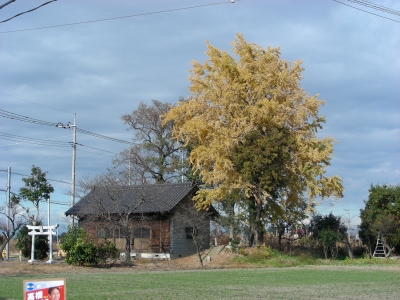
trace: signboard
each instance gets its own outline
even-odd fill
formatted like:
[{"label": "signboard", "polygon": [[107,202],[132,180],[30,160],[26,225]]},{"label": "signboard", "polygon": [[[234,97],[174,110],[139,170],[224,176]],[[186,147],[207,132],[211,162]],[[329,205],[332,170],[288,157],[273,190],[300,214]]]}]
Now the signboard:
[{"label": "signboard", "polygon": [[66,288],[65,279],[38,279],[40,280],[34,279],[36,280],[23,280],[23,294],[24,300],[66,300]]}]

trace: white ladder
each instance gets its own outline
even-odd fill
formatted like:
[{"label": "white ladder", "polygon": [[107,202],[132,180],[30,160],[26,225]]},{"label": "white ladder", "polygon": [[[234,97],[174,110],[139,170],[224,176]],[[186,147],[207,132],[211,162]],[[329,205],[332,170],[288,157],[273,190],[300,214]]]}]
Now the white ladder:
[{"label": "white ladder", "polygon": [[386,248],[384,244],[378,236],[376,247],[373,256],[375,258],[385,258],[386,256]]}]

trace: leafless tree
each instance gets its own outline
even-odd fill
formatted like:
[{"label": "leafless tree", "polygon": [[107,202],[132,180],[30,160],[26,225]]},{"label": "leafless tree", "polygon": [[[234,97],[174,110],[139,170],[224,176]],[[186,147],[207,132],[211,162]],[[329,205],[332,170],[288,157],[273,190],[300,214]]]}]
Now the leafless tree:
[{"label": "leafless tree", "polygon": [[191,238],[196,250],[199,266],[203,267],[203,258],[201,254],[205,249],[207,249],[210,243],[210,220],[214,215],[210,209],[209,211],[199,210],[192,204],[189,201],[178,208],[174,216],[174,221],[176,225],[174,227],[174,236],[180,236],[185,233],[186,238]]},{"label": "leafless tree", "polygon": [[[160,199],[156,199],[148,185],[134,186],[118,185],[115,182],[114,185],[95,187],[79,202],[83,202],[80,212],[80,224],[88,230],[96,224],[101,224],[105,230],[109,230],[109,234],[104,234],[109,238],[116,237],[117,233],[112,230],[118,229],[118,236],[125,239],[125,256],[126,260],[130,261],[132,234],[137,234],[136,230],[132,232],[132,227],[136,228],[149,227],[149,231],[152,223],[158,215],[155,211],[163,212],[163,204]],[[164,244],[160,231],[160,251]],[[139,237],[135,236],[135,242],[139,241]],[[78,202],[77,206],[81,205]]]},{"label": "leafless tree", "polygon": [[131,147],[122,152],[113,161],[114,167],[114,171],[118,170],[124,178],[128,178],[132,184],[157,183],[171,182],[176,181],[182,175],[183,165],[187,163],[182,161],[182,149],[178,143],[171,138],[173,123],[169,122],[164,125],[161,122],[161,116],[169,111],[171,103],[163,103],[156,100],[152,100],[152,104],[148,105],[142,102],[137,109],[130,114],[126,114],[121,117],[122,121],[128,126],[128,130],[133,130],[134,134],[133,143]]},{"label": "leafless tree", "polygon": [[[20,228],[28,224],[31,220],[29,216],[29,209],[25,207],[14,197],[12,197],[10,203],[10,207],[6,204],[0,207],[0,230],[3,236],[4,236],[3,241],[0,247],[0,253],[2,253],[4,249],[9,242],[15,235]],[[0,254],[0,257],[3,261],[3,258]],[[8,226],[6,225],[8,220]]]}]

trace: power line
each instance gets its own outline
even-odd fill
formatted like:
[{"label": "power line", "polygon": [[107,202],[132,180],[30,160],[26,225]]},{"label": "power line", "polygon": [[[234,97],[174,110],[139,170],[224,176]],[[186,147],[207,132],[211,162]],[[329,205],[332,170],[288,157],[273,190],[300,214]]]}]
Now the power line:
[{"label": "power line", "polygon": [[[109,21],[113,20],[129,18],[138,17],[149,15],[159,14],[191,9],[204,7],[225,4],[229,4],[234,2],[231,1],[222,1],[224,2],[219,2],[208,4],[199,5],[180,8],[165,10],[145,13],[130,15],[110,18],[93,20],[89,21],[76,22],[57,25],[46,26],[33,28],[14,30],[8,31],[4,31],[0,32],[1,33],[9,33],[27,31],[38,30],[52,28],[62,27],[69,26],[86,24],[100,22]],[[236,0],[239,1],[241,0]]]},{"label": "power line", "polygon": [[[0,139],[14,141],[17,143],[9,144],[7,145],[13,145],[21,143],[25,143],[32,144],[48,146],[63,147],[70,147],[69,143],[65,142],[57,141],[53,141],[50,139],[37,139],[19,136],[0,132]],[[8,146],[6,145],[0,145],[1,146]]]},{"label": "power line", "polygon": [[[58,127],[57,126],[59,123],[50,122],[32,118],[7,111],[0,109],[0,117],[3,117],[15,120],[20,121],[36,124],[41,125]],[[81,133],[95,137],[100,138],[111,141],[131,145],[134,143],[127,141],[107,136],[96,133],[86,130],[78,128],[76,128],[76,131]]]},{"label": "power line", "polygon": [[28,101],[11,95],[1,92],[0,93],[0,94],[16,99],[22,101],[35,105],[43,107],[57,111],[73,114],[72,112],[56,109],[51,107],[35,103],[35,102]]},{"label": "power line", "polygon": [[387,13],[395,15],[400,16],[400,11],[396,10],[383,6],[376,4],[372,2],[361,0],[346,0],[350,2],[351,2],[364,6]]},{"label": "power line", "polygon": [[118,153],[106,150],[101,149],[94,147],[89,146],[77,143],[77,145],[89,148],[96,150],[98,150],[104,152],[115,154],[119,154]]},{"label": "power line", "polygon": [[1,23],[3,23],[8,21],[21,15],[31,12],[35,10],[52,2],[58,1],[56,0],[52,0],[50,1],[49,1],[37,7],[24,12],[18,14],[8,19],[1,21],[0,22]]},{"label": "power line", "polygon": [[346,6],[362,11],[376,16],[390,20],[396,22],[400,23],[400,21],[385,17],[368,11],[352,6],[341,2],[336,0],[333,0],[333,1]]},{"label": "power line", "polygon": [[122,140],[115,138],[107,136],[92,132],[83,129],[77,128],[76,127],[76,131],[81,133],[95,137],[104,139],[116,142],[132,145],[133,143],[128,141]]},{"label": "power line", "polygon": [[[51,200],[51,198],[49,202],[52,204],[59,205],[70,206],[70,204],[68,203],[63,202],[59,201]],[[46,203],[49,201],[45,200],[40,200],[40,202],[41,202],[44,203],[42,202]]]},{"label": "power line", "polygon": [[[62,183],[69,184],[71,184],[71,182],[67,181],[65,181],[53,179],[46,178],[46,180],[51,181]],[[32,175],[20,174],[22,173],[11,172],[11,174],[18,175],[24,177],[29,177]],[[0,170],[0,172],[7,172],[7,170]]]},{"label": "power line", "polygon": [[102,154],[100,153],[89,151],[83,150],[81,149],[78,151],[83,152],[94,154],[103,156],[108,157],[114,157],[114,156]]},{"label": "power line", "polygon": [[54,128],[57,124],[57,123],[40,120],[17,114],[0,109],[0,116],[3,117],[16,120],[35,124],[49,126],[54,126]]},{"label": "power line", "polygon": [[[0,139],[15,141],[16,141],[16,143],[3,145],[0,145],[1,146],[16,145],[14,144],[24,143],[40,145],[48,146],[63,147],[69,147],[71,146],[71,142],[52,141],[49,139],[44,140],[25,137],[14,135],[9,134],[0,132]],[[106,150],[77,143],[77,145],[96,150],[113,154],[118,154],[118,153]],[[113,157],[114,156],[100,154],[95,152],[84,151],[82,152],[86,152],[105,156],[109,157]]]},{"label": "power line", "polygon": [[95,137],[104,139],[116,142],[132,145],[130,144],[134,144],[133,143],[128,141],[122,140],[107,136],[95,133],[85,130],[78,128],[77,127],[77,132],[78,132],[89,135]]}]

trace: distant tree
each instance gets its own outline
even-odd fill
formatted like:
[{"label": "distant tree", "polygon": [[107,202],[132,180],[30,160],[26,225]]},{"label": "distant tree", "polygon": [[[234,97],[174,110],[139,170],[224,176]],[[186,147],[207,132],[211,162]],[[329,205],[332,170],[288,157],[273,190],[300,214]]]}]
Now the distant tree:
[{"label": "distant tree", "polygon": [[300,60],[292,64],[280,59],[280,48],[266,49],[246,42],[241,34],[237,34],[232,50],[235,57],[208,44],[206,53],[208,58],[204,64],[194,61],[189,78],[191,94],[189,98],[180,101],[164,115],[163,125],[173,121],[173,139],[193,146],[189,156],[190,163],[209,187],[198,192],[194,199],[198,208],[207,208],[214,201],[223,201],[236,189],[241,189],[250,203],[248,207],[255,244],[262,242],[264,228],[262,220],[266,205],[282,197],[295,205],[303,205],[303,198],[306,194],[309,205],[318,197],[342,197],[343,188],[341,179],[337,176],[328,177],[325,173],[333,154],[334,138],[317,138],[317,132],[325,121],[324,117],[319,115],[319,108],[325,103],[314,96],[309,96],[300,86],[302,69]]},{"label": "distant tree", "polygon": [[[286,231],[292,228],[307,217],[307,203],[305,199],[303,199],[303,205],[294,204],[286,199],[281,197],[279,203],[269,203],[276,207],[266,207],[267,215],[267,221],[271,224],[276,228],[278,236],[278,244],[279,250],[282,250],[282,240]],[[289,236],[289,242],[291,239]]]},{"label": "distant tree", "polygon": [[[2,238],[0,248],[0,253],[2,253],[6,246],[9,242],[17,233],[20,229],[25,227],[25,225],[29,224],[29,209],[23,206],[16,197],[11,197],[10,203],[10,207],[6,204],[0,207],[0,230],[2,234]],[[0,254],[0,259],[4,259],[3,258]],[[9,225],[7,227],[7,219]],[[9,232],[7,235],[7,230]]]},{"label": "distant tree", "polygon": [[50,198],[50,194],[54,192],[54,189],[51,184],[47,182],[46,176],[46,172],[42,172],[41,167],[32,166],[31,171],[31,176],[26,178],[22,178],[22,180],[25,184],[25,186],[19,189],[18,201],[23,200],[28,200],[32,203],[36,210],[36,216],[32,216],[33,225],[35,222],[39,222],[39,205],[40,201],[46,201]]},{"label": "distant tree", "polygon": [[313,216],[311,223],[311,231],[313,234],[313,236],[323,247],[326,260],[328,257],[329,252],[333,260],[337,255],[337,243],[345,239],[346,231],[346,227],[342,222],[340,216],[334,216],[333,213],[325,216],[317,215]]},{"label": "distant tree", "polygon": [[[22,226],[16,235],[17,244],[16,242],[16,248],[19,249],[24,257],[30,257],[32,248],[32,236],[28,235],[29,230],[26,226]],[[48,257],[49,249],[48,236],[39,235],[35,237],[34,256],[35,259],[42,260],[46,259]],[[42,224],[39,220],[39,222],[35,224],[38,226]]]},{"label": "distant tree", "polygon": [[123,115],[121,118],[124,124],[128,125],[128,130],[134,130],[133,144],[130,148],[123,151],[113,162],[115,168],[122,170],[124,178],[129,178],[133,184],[154,183],[161,183],[175,181],[179,181],[181,176],[185,174],[185,160],[182,166],[182,145],[171,138],[173,122],[172,121],[162,124],[161,119],[161,115],[167,113],[172,104],[159,102],[161,101],[152,100],[152,104],[148,105],[142,102],[139,105],[137,109],[132,111],[132,113]]},{"label": "distant tree", "polygon": [[241,228],[241,223],[243,214],[239,212],[241,203],[237,198],[243,197],[240,190],[236,190],[226,197],[226,199],[215,203],[215,207],[219,214],[219,215],[216,219],[217,223],[224,228],[226,228],[229,233],[229,238],[231,243],[235,244],[238,242],[237,239],[238,234],[242,231]]},{"label": "distant tree", "polygon": [[118,176],[122,174],[117,174],[108,169],[108,172],[95,175],[94,177],[86,176],[82,177],[77,180],[76,197],[81,198],[88,194],[93,188],[101,186],[113,186],[128,185],[128,181],[127,178],[123,178],[123,176]]},{"label": "distant tree", "polygon": [[369,196],[367,201],[364,201],[365,205],[365,208],[360,210],[361,223],[359,229],[359,235],[363,243],[368,246],[371,257],[375,246],[378,236],[386,238],[386,242],[390,249],[395,249],[398,253],[400,250],[400,185],[393,186],[389,185],[371,185],[369,192]]}]

